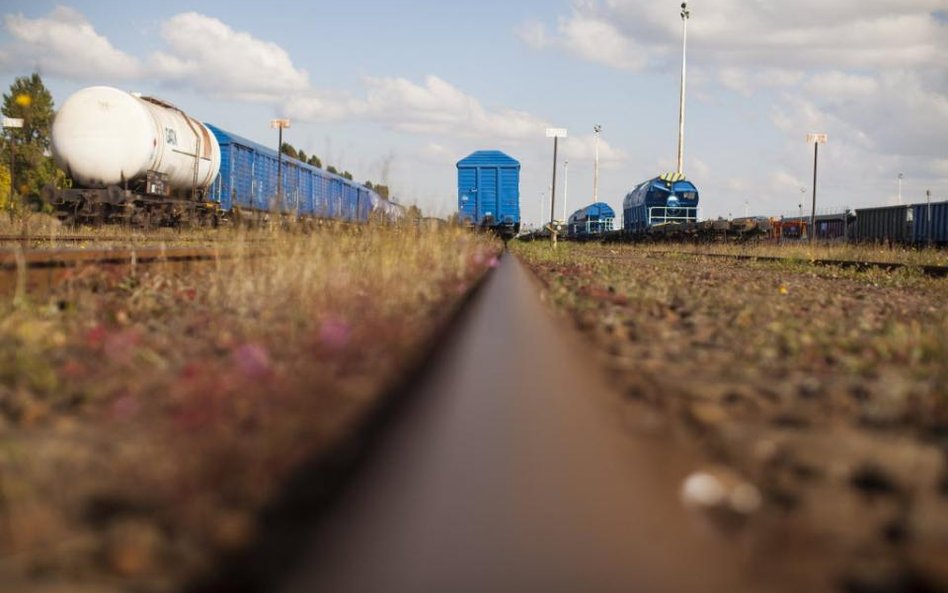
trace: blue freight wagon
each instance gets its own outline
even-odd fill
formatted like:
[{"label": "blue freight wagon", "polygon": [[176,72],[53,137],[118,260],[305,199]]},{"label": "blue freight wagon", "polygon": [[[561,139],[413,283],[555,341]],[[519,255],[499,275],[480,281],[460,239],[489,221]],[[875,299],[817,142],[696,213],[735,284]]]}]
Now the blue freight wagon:
[{"label": "blue freight wagon", "polygon": [[458,199],[459,221],[463,224],[491,230],[506,238],[514,236],[519,232],[521,221],[520,215],[519,194],[520,163],[505,153],[495,150],[485,150],[475,152],[457,163],[458,177]]},{"label": "blue freight wagon", "polygon": [[655,227],[679,228],[697,223],[699,195],[696,186],[679,173],[668,173],[643,182],[626,195],[623,204],[624,232],[632,236],[648,232]]},{"label": "blue freight wagon", "polygon": [[856,209],[855,241],[862,242],[907,243],[911,238],[913,226],[913,211],[910,206],[899,205],[891,206]]},{"label": "blue freight wagon", "polygon": [[948,201],[943,202],[915,204],[911,207],[913,211],[912,242],[923,245],[930,243],[940,245],[948,245]]},{"label": "blue freight wagon", "polygon": [[[206,123],[219,142],[221,153],[220,173],[210,189],[209,199],[219,203],[223,211],[230,212],[236,209],[246,212],[279,213],[297,216],[311,216],[357,222],[365,222],[380,199],[374,191],[349,180],[284,155],[280,165],[276,151]],[[278,169],[282,174],[282,193],[278,184]]]},{"label": "blue freight wagon", "polygon": [[604,202],[596,202],[576,211],[568,218],[567,231],[569,237],[578,238],[584,238],[592,236],[598,236],[613,230],[615,215],[613,208]]}]

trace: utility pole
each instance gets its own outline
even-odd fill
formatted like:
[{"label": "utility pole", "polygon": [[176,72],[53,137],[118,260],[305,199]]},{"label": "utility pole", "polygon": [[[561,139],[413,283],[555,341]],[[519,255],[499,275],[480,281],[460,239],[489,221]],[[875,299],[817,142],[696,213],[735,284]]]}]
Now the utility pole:
[{"label": "utility pole", "polygon": [[599,124],[594,125],[595,141],[595,154],[593,200],[594,203],[598,202],[598,193],[599,171],[599,143],[602,126]]},{"label": "utility pole", "polygon": [[683,44],[681,74],[680,93],[679,127],[677,170],[678,174],[683,174],[684,142],[685,106],[686,76],[686,58],[687,36],[687,23],[690,17],[690,11],[687,7],[687,2],[682,2],[681,7],[681,15],[683,26]]},{"label": "utility pole", "polygon": [[568,167],[569,161],[565,159],[564,164],[564,194],[562,210],[562,216],[561,220],[566,222],[567,218],[568,187]]},{"label": "utility pole", "polygon": [[558,162],[558,139],[567,137],[567,130],[562,128],[549,128],[545,131],[548,138],[552,137],[554,140],[553,163],[551,194],[550,222],[551,228],[554,224],[555,220],[555,201],[556,179],[556,173]]},{"label": "utility pole", "polygon": [[290,127],[290,119],[275,119],[271,121],[271,128],[278,128],[278,153],[277,198],[277,203],[282,211],[283,204],[282,187],[282,139],[283,129]]},{"label": "utility pole", "polygon": [[809,243],[813,242],[816,231],[815,221],[817,185],[817,175],[818,145],[827,142],[827,134],[823,133],[811,133],[807,135],[807,142],[813,144],[814,148],[813,182],[812,195],[811,226],[809,236]]},{"label": "utility pole", "polygon": [[902,187],[903,173],[899,172],[901,173],[898,173],[898,205],[902,205]]},{"label": "utility pole", "polygon": [[933,225],[931,203],[931,189],[926,190],[927,206],[927,238],[928,246],[931,247],[933,243]]}]

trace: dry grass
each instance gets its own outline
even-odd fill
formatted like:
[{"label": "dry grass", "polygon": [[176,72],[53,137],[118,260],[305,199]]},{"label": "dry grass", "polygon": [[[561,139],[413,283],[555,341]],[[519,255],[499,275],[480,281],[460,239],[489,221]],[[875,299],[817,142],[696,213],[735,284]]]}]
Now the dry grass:
[{"label": "dry grass", "polygon": [[268,257],[251,257],[258,243],[236,237],[232,247],[247,256],[219,261],[186,274],[157,267],[140,269],[136,275],[94,267],[79,269],[50,300],[26,305],[0,304],[0,584],[34,575],[23,583],[132,583],[147,590],[170,590],[206,567],[216,553],[243,547],[253,537],[255,514],[278,490],[283,479],[302,460],[325,448],[352,426],[414,359],[454,306],[493,262],[499,248],[495,242],[458,230],[422,231],[401,227],[328,228],[312,234],[266,233]]}]

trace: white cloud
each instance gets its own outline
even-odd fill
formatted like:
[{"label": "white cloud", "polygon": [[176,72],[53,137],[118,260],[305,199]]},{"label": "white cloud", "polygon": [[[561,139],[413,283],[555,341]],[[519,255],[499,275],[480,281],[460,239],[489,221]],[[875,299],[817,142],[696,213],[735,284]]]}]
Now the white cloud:
[{"label": "white cloud", "polygon": [[875,93],[879,88],[879,83],[873,78],[868,76],[848,74],[840,71],[833,71],[817,74],[808,80],[805,86],[807,91],[814,94],[829,97],[832,101],[842,98],[866,96]]},{"label": "white cloud", "polygon": [[484,108],[477,100],[446,81],[436,76],[428,76],[423,84],[417,84],[404,78],[365,78],[366,94],[364,99],[352,102],[350,108],[353,114],[381,122],[399,131],[421,134],[436,134],[466,137],[481,137],[505,140],[523,140],[535,138],[548,126],[547,122],[526,112],[504,109],[492,111]]},{"label": "white cloud", "polygon": [[162,26],[162,36],[168,45],[168,51],[157,52],[151,56],[151,67],[158,76],[168,81],[227,98],[268,101],[292,93],[306,92],[309,88],[307,73],[295,67],[286,51],[276,44],[258,39],[247,33],[236,31],[218,19],[188,11],[173,17]]},{"label": "white cloud", "polygon": [[[595,160],[595,153],[596,143],[594,133],[581,136],[569,136],[561,145],[562,150],[565,158],[576,160],[586,160],[591,162]],[[600,138],[599,145],[599,155],[601,167],[608,167],[625,162],[630,157],[627,153],[610,145],[604,138]]]},{"label": "white cloud", "polygon": [[[690,52],[689,61],[732,68],[774,68],[792,70],[815,67],[833,69],[866,68],[870,69],[936,66],[948,60],[948,37],[946,23],[933,15],[935,10],[948,8],[946,0],[836,0],[828,4],[822,0],[802,0],[790,3],[741,2],[737,0],[704,0],[692,3],[688,28]],[[636,63],[665,68],[678,58],[681,41],[681,21],[676,12],[677,6],[664,3],[623,0],[607,0],[603,2],[577,2],[569,16],[560,17],[557,34],[546,40],[544,46],[564,47],[583,58],[621,68],[628,67],[613,56],[626,54],[613,48],[632,48],[637,52]],[[540,30],[542,23],[534,21],[530,28]]]},{"label": "white cloud", "polygon": [[609,21],[577,14],[573,18],[561,20],[559,28],[563,46],[587,60],[600,63],[620,69],[634,71],[640,70],[646,66],[646,52],[630,38],[625,36]]},{"label": "white cloud", "polygon": [[135,58],[114,48],[106,38],[98,34],[86,18],[76,10],[59,5],[46,17],[31,19],[19,14],[6,16],[4,20],[6,28],[15,41],[0,54],[0,65],[28,64],[42,73],[74,80],[130,79],[140,77],[143,73],[140,62]]}]

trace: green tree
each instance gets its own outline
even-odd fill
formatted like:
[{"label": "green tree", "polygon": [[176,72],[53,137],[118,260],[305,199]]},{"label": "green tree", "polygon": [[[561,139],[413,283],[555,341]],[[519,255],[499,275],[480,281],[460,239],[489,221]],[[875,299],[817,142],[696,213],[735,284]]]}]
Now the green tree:
[{"label": "green tree", "polygon": [[314,154],[309,156],[309,160],[308,158],[307,163],[313,166],[318,168],[322,168],[322,163],[320,159]]},{"label": "green tree", "polygon": [[307,161],[307,157],[306,153],[302,150],[299,150],[296,158],[300,161],[304,163],[308,162]]},{"label": "green tree", "polygon": [[281,152],[291,158],[298,159],[298,153],[295,147],[288,143],[284,142],[281,147]]},{"label": "green tree", "polygon": [[348,171],[344,171],[341,175],[346,179],[350,181],[354,179],[353,175]]},{"label": "green tree", "polygon": [[10,200],[10,183],[11,181],[9,171],[9,167],[4,165],[3,163],[0,163],[0,211],[7,210],[11,207]]},{"label": "green tree", "polygon": [[332,174],[336,174],[338,175],[339,173],[335,167],[331,165],[329,165],[326,170],[330,173]]},{"label": "green tree", "polygon": [[390,195],[390,191],[388,185],[375,184],[374,189],[379,196],[385,199],[389,199]]},{"label": "green tree", "polygon": [[[50,136],[54,113],[54,106],[52,97],[39,75],[35,73],[30,76],[16,78],[12,84],[9,92],[3,95],[2,113],[5,117],[23,119],[23,128],[10,128],[6,130],[5,138],[4,163],[14,162],[13,176],[16,190],[21,196],[37,196],[45,185],[52,184],[62,187],[66,180],[64,173],[57,168],[50,155]],[[14,159],[10,158],[13,150]]]}]

